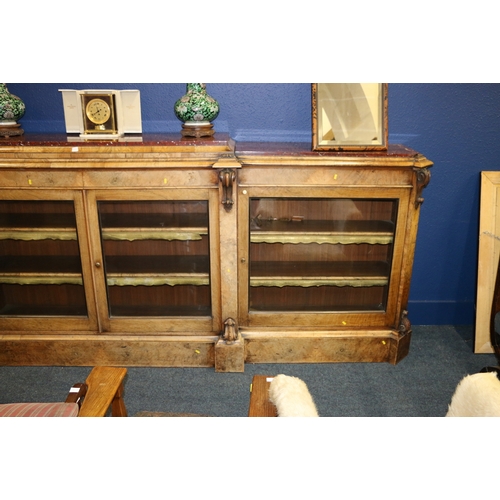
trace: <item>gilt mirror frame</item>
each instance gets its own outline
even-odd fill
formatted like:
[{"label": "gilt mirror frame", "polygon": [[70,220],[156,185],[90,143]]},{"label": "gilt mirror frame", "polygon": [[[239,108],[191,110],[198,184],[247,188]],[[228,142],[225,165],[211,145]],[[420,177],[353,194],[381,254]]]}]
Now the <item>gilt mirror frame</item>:
[{"label": "gilt mirror frame", "polygon": [[359,83],[312,83],[312,149],[316,151],[382,151],[388,148],[388,83],[365,84]]}]

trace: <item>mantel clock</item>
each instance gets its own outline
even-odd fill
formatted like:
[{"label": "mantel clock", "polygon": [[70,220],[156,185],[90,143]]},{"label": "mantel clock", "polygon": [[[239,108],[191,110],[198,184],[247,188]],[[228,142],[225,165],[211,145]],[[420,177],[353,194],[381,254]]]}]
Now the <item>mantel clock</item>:
[{"label": "mantel clock", "polygon": [[105,90],[101,89],[89,90],[79,90],[61,89],[63,101],[66,130],[67,134],[78,133],[83,139],[111,139],[118,138],[128,133],[135,134],[142,134],[140,96],[139,90]]},{"label": "mantel clock", "polygon": [[84,128],[84,134],[102,134],[104,133],[113,135],[118,134],[117,122],[115,106],[115,97],[113,93],[105,93],[101,94],[81,94],[82,104],[82,113]]}]

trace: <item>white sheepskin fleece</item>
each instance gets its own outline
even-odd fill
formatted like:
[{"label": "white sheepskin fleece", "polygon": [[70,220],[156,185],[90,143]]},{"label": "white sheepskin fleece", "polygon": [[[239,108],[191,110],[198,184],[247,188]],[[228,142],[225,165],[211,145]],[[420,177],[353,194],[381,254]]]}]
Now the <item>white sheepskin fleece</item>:
[{"label": "white sheepskin fleece", "polygon": [[470,375],[463,378],[458,385],[453,396],[446,416],[449,417],[496,417],[500,416],[500,382],[495,373],[489,372]]},{"label": "white sheepskin fleece", "polygon": [[271,381],[269,391],[270,401],[276,406],[279,417],[317,417],[319,416],[313,399],[304,381],[296,377],[279,374]]}]

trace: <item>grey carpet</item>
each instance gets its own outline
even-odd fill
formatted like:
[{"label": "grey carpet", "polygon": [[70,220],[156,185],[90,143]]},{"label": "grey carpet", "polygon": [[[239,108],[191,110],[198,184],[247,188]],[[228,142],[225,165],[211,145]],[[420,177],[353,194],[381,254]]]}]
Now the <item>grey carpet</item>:
[{"label": "grey carpet", "polygon": [[[319,414],[324,417],[437,417],[444,415],[456,385],[464,375],[477,372],[486,365],[497,365],[495,355],[473,354],[473,326],[414,326],[409,355],[397,365],[367,363],[357,364],[246,364],[244,373],[216,373],[213,368],[129,368],[125,384],[125,401],[129,415],[133,416],[141,412],[184,413],[223,417],[242,417],[247,416],[250,384],[253,374],[275,374],[283,373],[301,378],[306,382],[318,408]],[[19,401],[54,401],[63,399],[72,383],[85,380],[90,367],[11,367],[1,366],[0,371],[0,403]]]},{"label": "grey carpet", "polygon": [[157,412],[141,411],[134,415],[134,417],[171,417],[169,418],[175,417],[179,418],[193,417],[197,418],[198,417],[206,417],[209,415],[205,415],[190,413],[183,413],[161,412]]}]

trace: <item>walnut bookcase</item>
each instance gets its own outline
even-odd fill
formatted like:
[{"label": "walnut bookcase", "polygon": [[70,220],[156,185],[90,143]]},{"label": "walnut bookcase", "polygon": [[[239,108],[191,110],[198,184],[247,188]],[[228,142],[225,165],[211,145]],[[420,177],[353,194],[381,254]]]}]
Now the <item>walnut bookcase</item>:
[{"label": "walnut bookcase", "polygon": [[430,161],[413,150],[392,145],[387,152],[317,153],[306,144],[235,143],[227,136],[190,140],[164,135],[148,135],[109,142],[85,141],[67,136],[25,136],[0,141],[0,365],[214,366],[217,371],[243,371],[246,363],[371,361],[396,363],[408,353],[411,330],[406,310],[423,188],[428,184]]}]

